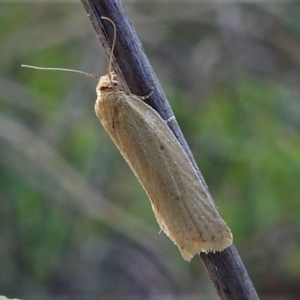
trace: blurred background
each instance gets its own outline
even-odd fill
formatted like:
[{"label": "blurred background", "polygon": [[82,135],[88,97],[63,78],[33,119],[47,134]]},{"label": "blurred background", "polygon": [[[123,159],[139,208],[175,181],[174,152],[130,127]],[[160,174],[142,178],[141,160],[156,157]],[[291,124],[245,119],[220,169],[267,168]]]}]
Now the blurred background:
[{"label": "blurred background", "polygon": [[[183,260],[177,248],[164,234],[160,234],[148,198],[94,115],[95,89],[97,81],[77,74],[34,70],[21,68],[21,64],[70,68],[103,75],[107,72],[107,59],[80,1],[1,1],[0,6],[0,108],[0,294],[28,300],[41,299],[219,299],[198,256],[188,263]],[[124,1],[124,6],[165,92],[220,211],[233,232],[235,244],[261,299],[299,299],[300,295],[300,101],[300,5],[296,3],[264,2],[226,3],[195,1],[138,1]]]}]

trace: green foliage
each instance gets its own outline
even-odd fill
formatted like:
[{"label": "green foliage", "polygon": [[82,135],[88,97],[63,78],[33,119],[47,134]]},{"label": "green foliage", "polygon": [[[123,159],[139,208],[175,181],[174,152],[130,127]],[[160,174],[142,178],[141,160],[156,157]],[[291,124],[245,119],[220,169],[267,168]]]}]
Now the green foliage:
[{"label": "green foliage", "polygon": [[[29,299],[74,295],[86,298],[91,295],[116,297],[135,294],[143,296],[169,294],[177,295],[196,294],[211,295],[212,288],[204,278],[199,286],[199,273],[203,272],[196,257],[190,265],[183,262],[177,249],[159,230],[146,195],[94,115],[94,82],[74,74],[21,69],[19,64],[31,64],[39,66],[74,68],[95,73],[106,70],[107,60],[98,58],[100,46],[80,4],[25,4],[1,4],[1,18],[0,35],[2,50],[0,62],[3,72],[0,77],[0,186],[1,208],[0,287],[3,294]],[[298,179],[300,175],[299,98],[299,18],[287,13],[298,10],[291,3],[289,8],[274,4],[271,11],[261,4],[249,5],[232,4],[243,25],[235,24],[230,9],[220,10],[217,4],[187,4],[184,9],[182,5],[153,2],[149,11],[146,4],[129,4],[132,15],[142,15],[140,21],[132,19],[171,103],[177,118],[222,215],[232,229],[235,243],[260,293],[292,295],[299,280],[299,244],[300,212]],[[280,292],[268,288],[277,285],[282,273],[287,276]],[[151,11],[153,23],[144,15]],[[149,30],[157,25],[160,30]]]}]

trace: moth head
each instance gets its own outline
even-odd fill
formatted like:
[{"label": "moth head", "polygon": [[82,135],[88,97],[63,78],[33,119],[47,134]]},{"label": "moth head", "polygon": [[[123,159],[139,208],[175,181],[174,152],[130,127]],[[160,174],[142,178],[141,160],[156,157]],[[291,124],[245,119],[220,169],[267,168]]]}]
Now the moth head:
[{"label": "moth head", "polygon": [[122,90],[122,86],[121,85],[117,79],[117,76],[115,72],[113,71],[108,74],[109,75],[101,76],[98,84],[96,88],[96,89],[97,96],[100,96],[105,93],[114,92]]}]

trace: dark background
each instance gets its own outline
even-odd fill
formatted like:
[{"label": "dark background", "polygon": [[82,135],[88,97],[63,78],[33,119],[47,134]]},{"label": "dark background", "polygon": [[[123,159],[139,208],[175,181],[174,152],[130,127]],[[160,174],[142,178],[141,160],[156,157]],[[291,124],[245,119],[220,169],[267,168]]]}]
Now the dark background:
[{"label": "dark background", "polygon": [[[96,118],[94,108],[96,80],[75,74],[21,69],[20,64],[32,64],[40,66],[73,68],[101,75],[107,73],[107,59],[80,1],[34,1],[0,3],[0,207],[0,294],[29,300],[44,299],[212,299],[218,298],[198,256],[188,263],[183,260],[176,246],[163,234],[158,234],[159,228],[146,195]],[[300,138],[299,134],[300,120],[300,7],[297,3],[263,2],[238,4],[237,2],[219,3],[196,1],[124,1],[124,6],[166,94],[221,213],[233,232],[235,244],[262,299],[300,299]]]}]

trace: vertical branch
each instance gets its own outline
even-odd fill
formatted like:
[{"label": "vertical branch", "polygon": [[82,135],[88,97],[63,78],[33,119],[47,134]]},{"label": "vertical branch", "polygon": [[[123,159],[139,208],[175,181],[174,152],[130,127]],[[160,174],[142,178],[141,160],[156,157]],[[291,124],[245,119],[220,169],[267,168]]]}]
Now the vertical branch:
[{"label": "vertical branch", "polygon": [[[113,66],[123,84],[127,84],[131,92],[137,95],[144,95],[148,94],[150,90],[154,88],[154,92],[148,102],[162,117],[165,120],[169,119],[173,114],[169,104],[146,56],[139,40],[125,13],[120,1],[116,0],[81,0],[94,28],[108,55],[111,53],[111,43],[113,36],[113,32],[110,24],[100,18],[103,16],[110,18],[115,24],[117,29],[117,40],[114,53]],[[208,254],[202,253],[200,256],[221,299],[258,299],[256,292],[238,253],[233,245],[222,252]],[[190,150],[175,119],[168,124],[176,137],[178,139],[198,173],[202,181],[203,185],[207,188],[203,177],[197,166]]]}]

